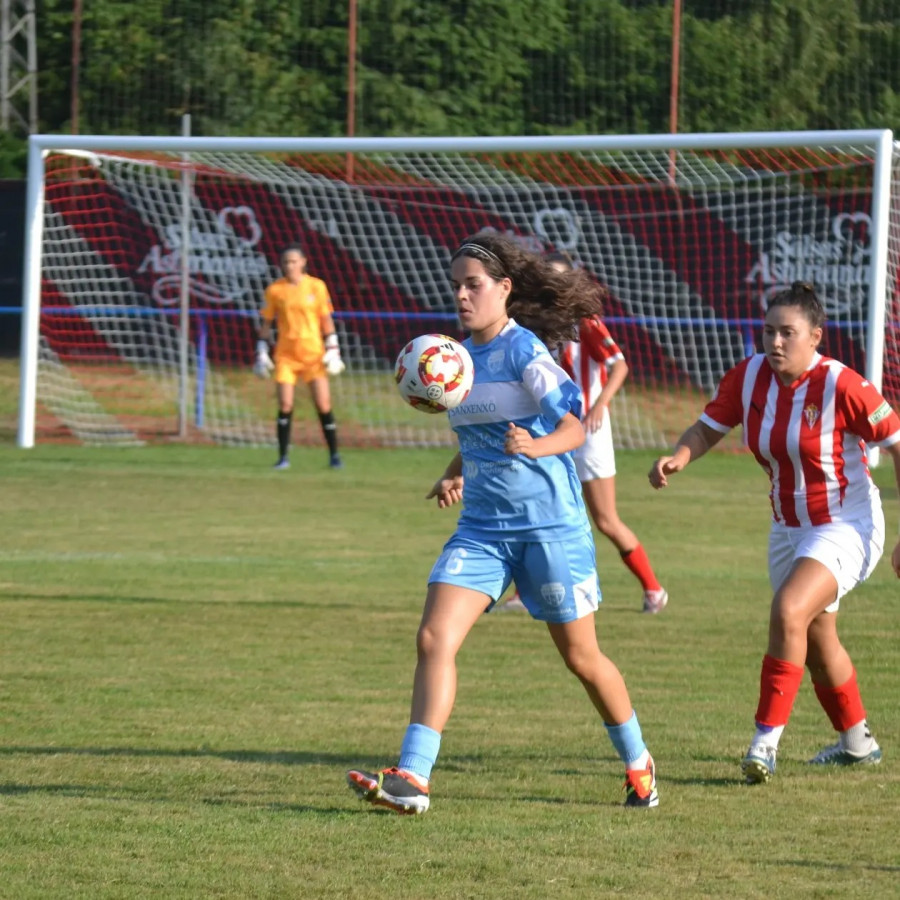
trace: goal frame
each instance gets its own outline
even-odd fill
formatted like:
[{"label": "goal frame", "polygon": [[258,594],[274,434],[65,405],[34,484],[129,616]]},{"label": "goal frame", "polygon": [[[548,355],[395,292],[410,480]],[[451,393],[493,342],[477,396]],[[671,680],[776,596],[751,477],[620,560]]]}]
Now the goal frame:
[{"label": "goal frame", "polygon": [[835,147],[868,145],[873,151],[872,233],[866,343],[866,378],[880,390],[882,383],[886,312],[892,155],[894,151],[893,133],[890,129],[642,135],[606,135],[511,137],[362,137],[353,138],[164,137],[97,135],[76,136],[37,134],[29,137],[25,220],[20,367],[20,388],[17,445],[22,448],[34,447],[35,438],[41,294],[41,265],[43,245],[45,157],[51,152],[60,151],[111,153],[160,152],[187,154],[202,152],[320,153],[345,154],[350,161],[355,153],[424,152],[467,152],[474,153],[651,150],[659,151],[794,148],[822,145]]}]

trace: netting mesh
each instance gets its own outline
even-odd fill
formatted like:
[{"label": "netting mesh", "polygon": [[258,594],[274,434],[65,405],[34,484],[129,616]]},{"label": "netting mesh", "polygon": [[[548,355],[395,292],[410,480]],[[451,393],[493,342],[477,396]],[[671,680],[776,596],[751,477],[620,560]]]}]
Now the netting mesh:
[{"label": "netting mesh", "polygon": [[[331,289],[347,372],[333,380],[334,403],[344,442],[360,444],[443,444],[452,441],[445,419],[411,411],[397,397],[390,373],[399,348],[414,335],[434,330],[460,337],[447,276],[450,253],[466,236],[487,227],[510,233],[534,250],[564,249],[609,289],[605,321],[627,357],[632,375],[613,406],[614,438],[618,447],[665,447],[696,414],[723,372],[757,347],[767,296],[796,279],[813,281],[830,314],[823,350],[864,372],[872,242],[873,149],[866,146],[700,152],[595,149],[552,154],[435,152],[269,156],[252,153],[192,153],[187,164],[179,156],[59,155],[48,158],[44,225],[38,439],[68,435],[85,441],[183,439],[257,445],[273,442],[274,390],[250,375],[257,311],[283,245],[298,240],[306,247],[311,273],[325,279]],[[895,195],[892,221],[885,387],[892,400],[898,400],[896,330],[898,221]],[[297,441],[321,441],[318,424],[298,406]],[[184,235],[189,269],[187,318],[181,309]]]}]

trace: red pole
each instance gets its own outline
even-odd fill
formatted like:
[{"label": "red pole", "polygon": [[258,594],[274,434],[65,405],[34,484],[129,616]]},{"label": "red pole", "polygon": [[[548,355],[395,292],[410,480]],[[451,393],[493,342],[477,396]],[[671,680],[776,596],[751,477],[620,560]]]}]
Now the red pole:
[{"label": "red pole", "polygon": [[[347,88],[347,137],[355,137],[356,63],[357,23],[357,0],[349,0],[348,15],[349,22],[348,33]],[[351,183],[354,179],[354,158],[352,152],[346,156],[346,180]]]},{"label": "red pole", "polygon": [[[681,23],[681,0],[674,0],[673,9],[671,65],[670,90],[670,133],[675,135],[678,131],[679,85],[680,63]],[[670,182],[674,184],[676,168],[676,152],[674,148],[670,153],[670,167],[669,172]]]},{"label": "red pole", "polygon": [[79,132],[79,87],[81,44],[82,16],[82,0],[74,0],[72,26],[71,86],[70,114],[71,124],[71,133],[76,136]]}]

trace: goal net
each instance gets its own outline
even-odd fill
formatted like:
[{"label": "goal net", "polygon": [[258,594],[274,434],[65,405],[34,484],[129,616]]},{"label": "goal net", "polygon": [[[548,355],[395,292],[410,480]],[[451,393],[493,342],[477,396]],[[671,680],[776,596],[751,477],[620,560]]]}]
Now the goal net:
[{"label": "goal net", "polygon": [[[890,131],[777,134],[551,138],[391,139],[107,138],[34,136],[31,140],[19,444],[58,439],[127,444],[159,440],[205,441],[233,445],[267,445],[274,442],[274,385],[251,374],[257,317],[265,286],[276,277],[279,248],[296,240],[306,248],[309,272],[327,281],[346,370],[331,383],[342,443],[360,445],[441,445],[453,442],[445,416],[428,416],[404,406],[392,381],[393,360],[407,339],[430,330],[461,338],[448,279],[449,254],[465,237],[485,228],[508,232],[534,251],[565,250],[609,290],[604,318],[630,364],[630,377],[612,406],[614,438],[618,448],[666,447],[697,414],[723,372],[760,346],[762,315],[771,294],[797,279],[813,282],[830,314],[823,350],[881,382],[892,401],[900,400],[900,340],[897,333],[900,230],[897,165]],[[309,403],[297,396],[295,441],[317,443],[322,436]]]}]

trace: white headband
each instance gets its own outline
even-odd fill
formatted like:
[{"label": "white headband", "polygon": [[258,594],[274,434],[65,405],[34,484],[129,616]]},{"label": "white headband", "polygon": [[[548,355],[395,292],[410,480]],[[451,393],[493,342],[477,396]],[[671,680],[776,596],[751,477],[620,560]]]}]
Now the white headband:
[{"label": "white headband", "polygon": [[472,242],[468,242],[461,245],[453,255],[454,259],[468,251],[473,251],[477,254],[485,256],[499,265],[502,270],[506,269],[498,256],[487,248],[477,243]]}]

